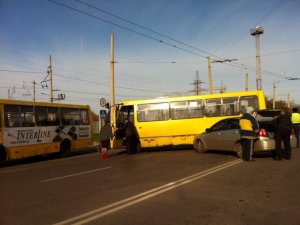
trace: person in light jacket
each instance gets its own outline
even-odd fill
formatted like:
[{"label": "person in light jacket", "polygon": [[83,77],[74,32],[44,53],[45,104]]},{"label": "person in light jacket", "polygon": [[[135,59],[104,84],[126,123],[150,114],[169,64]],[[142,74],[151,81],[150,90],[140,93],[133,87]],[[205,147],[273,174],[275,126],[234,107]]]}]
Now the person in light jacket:
[{"label": "person in light jacket", "polygon": [[299,140],[300,124],[300,113],[298,113],[298,108],[293,108],[292,111],[292,119],[291,117],[293,129],[294,130],[297,143],[297,148],[299,148]]},{"label": "person in light jacket", "polygon": [[254,145],[254,141],[258,139],[258,132],[259,126],[256,120],[253,115],[254,113],[254,108],[250,106],[246,108],[246,111],[240,119],[239,123],[240,125],[240,130],[242,146],[243,151],[242,154],[242,159],[245,161],[253,161],[252,156]]}]

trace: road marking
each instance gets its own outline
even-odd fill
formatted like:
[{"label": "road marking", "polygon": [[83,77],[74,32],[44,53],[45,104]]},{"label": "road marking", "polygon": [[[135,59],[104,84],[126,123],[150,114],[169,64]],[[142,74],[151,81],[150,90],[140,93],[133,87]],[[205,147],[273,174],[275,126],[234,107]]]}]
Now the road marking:
[{"label": "road marking", "polygon": [[85,224],[100,218],[104,216],[120,210],[148,199],[181,186],[187,184],[224,169],[235,165],[243,161],[239,159],[206,170],[187,177],[161,186],[139,194],[117,202],[111,204],[91,211],[60,222],[53,224],[54,225],[65,225],[69,224],[78,225]]},{"label": "road marking", "polygon": [[20,168],[22,169],[17,169],[2,171],[0,171],[0,174],[10,173],[15,172],[27,170],[29,168]]},{"label": "road marking", "polygon": [[46,182],[58,180],[67,178],[76,176],[85,174],[99,171],[109,169],[113,167],[111,166],[107,167],[106,167],[98,169],[87,171],[82,172],[68,175],[63,176],[59,177],[52,178],[40,181],[41,182]]}]

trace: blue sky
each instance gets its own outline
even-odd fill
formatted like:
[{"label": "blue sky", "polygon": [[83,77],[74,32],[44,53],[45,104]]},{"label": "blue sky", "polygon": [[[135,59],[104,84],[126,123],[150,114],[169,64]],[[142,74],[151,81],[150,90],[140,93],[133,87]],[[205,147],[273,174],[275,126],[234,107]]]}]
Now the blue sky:
[{"label": "blue sky", "polygon": [[115,46],[115,70],[116,100],[134,99],[158,97],[173,93],[185,94],[194,88],[192,84],[198,70],[199,78],[203,83],[201,88],[208,88],[208,75],[207,55],[213,60],[220,59],[238,59],[233,63],[212,63],[212,75],[215,88],[225,84],[227,91],[240,91],[245,89],[245,74],[249,73],[249,89],[256,89],[255,38],[250,35],[250,29],[260,25],[266,31],[260,36],[262,79],[262,86],[267,96],[272,97],[274,81],[276,84],[277,100],[287,100],[288,95],[296,104],[300,104],[299,88],[300,80],[289,81],[283,77],[300,78],[299,66],[300,52],[300,0],[214,0],[97,0],[0,0],[0,98],[8,98],[8,88],[11,93],[15,89],[12,98],[31,100],[32,96],[26,94],[33,91],[32,81],[36,81],[36,101],[49,101],[49,89],[42,89],[41,82],[46,78],[50,55],[52,56],[53,76],[53,88],[61,91],[54,92],[54,98],[59,92],[66,95],[65,103],[90,104],[95,112],[100,109],[99,100],[102,96],[109,101],[110,51],[110,35],[114,32]]}]

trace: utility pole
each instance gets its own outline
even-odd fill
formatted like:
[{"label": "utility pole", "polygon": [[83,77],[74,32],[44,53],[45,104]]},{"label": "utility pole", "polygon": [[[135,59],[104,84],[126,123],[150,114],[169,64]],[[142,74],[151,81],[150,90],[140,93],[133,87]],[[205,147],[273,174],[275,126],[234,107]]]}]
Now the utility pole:
[{"label": "utility pole", "polygon": [[111,43],[110,60],[110,114],[111,124],[113,128],[116,124],[115,111],[116,110],[115,105],[115,98],[114,81],[114,63],[115,65],[114,58],[114,33],[111,33]]},{"label": "utility pole", "polygon": [[248,91],[248,73],[246,73],[245,82],[245,91]]},{"label": "utility pole", "polygon": [[50,81],[50,102],[53,103],[53,88],[52,73],[52,62],[51,55],[49,56],[50,66],[48,67],[49,69],[48,73],[49,71]]},{"label": "utility pole", "polygon": [[36,91],[35,87],[36,83],[37,82],[33,81],[33,100],[35,103],[36,97]]},{"label": "utility pole", "polygon": [[264,29],[261,27],[258,26],[250,30],[251,35],[255,37],[256,43],[256,82],[257,90],[262,90],[262,84],[261,71],[260,54],[260,42],[259,35],[263,34],[264,33]]},{"label": "utility pole", "polygon": [[273,109],[275,109],[275,100],[276,96],[275,92],[276,86],[275,85],[275,81],[273,81]]},{"label": "utility pole", "polygon": [[8,89],[8,99],[12,99],[15,92],[16,92],[15,85],[12,90],[12,93],[10,89]]},{"label": "utility pole", "polygon": [[202,82],[199,78],[199,73],[200,72],[196,71],[196,77],[193,83],[192,84],[194,85],[194,89],[192,90],[193,94],[197,95],[201,94],[202,91],[201,84],[205,82]]},{"label": "utility pole", "polygon": [[206,57],[208,58],[208,74],[209,86],[210,94],[213,94],[213,87],[212,76],[211,65],[211,61],[210,56]]},{"label": "utility pole", "polygon": [[209,56],[207,57],[208,59],[208,72],[209,86],[210,94],[213,94],[213,90],[215,89],[219,90],[217,89],[220,89],[222,93],[223,89],[222,85],[220,88],[213,88],[212,74],[211,63],[221,63],[236,61],[238,59],[226,59],[218,60],[214,60],[211,62],[211,60]]},{"label": "utility pole", "polygon": [[196,95],[199,95],[199,87],[201,83],[199,83],[199,73],[200,72],[196,71],[196,79],[194,83],[196,90]]}]

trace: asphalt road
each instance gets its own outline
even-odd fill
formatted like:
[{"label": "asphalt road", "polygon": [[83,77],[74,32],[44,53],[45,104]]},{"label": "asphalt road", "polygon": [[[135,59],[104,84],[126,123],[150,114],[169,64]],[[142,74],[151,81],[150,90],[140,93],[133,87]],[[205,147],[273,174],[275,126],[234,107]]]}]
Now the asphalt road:
[{"label": "asphalt road", "polygon": [[292,160],[275,161],[267,155],[255,156],[256,162],[247,163],[237,159],[234,155],[223,153],[212,153],[200,154],[190,150],[165,151],[149,152],[132,155],[123,154],[119,151],[111,150],[109,159],[101,159],[99,153],[84,154],[62,159],[40,160],[20,162],[0,168],[0,191],[1,195],[0,208],[0,225],[80,224],[129,225],[157,225],[161,224],[184,225],[200,224],[215,225],[243,225],[247,224],[272,225],[291,225],[300,224],[300,163],[300,149],[293,149]]}]

